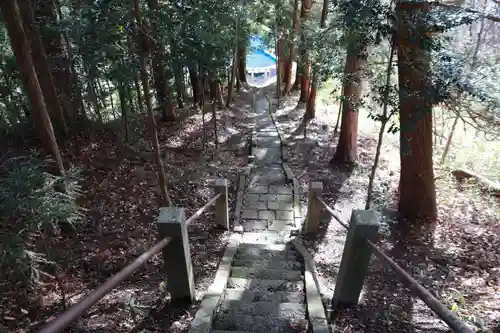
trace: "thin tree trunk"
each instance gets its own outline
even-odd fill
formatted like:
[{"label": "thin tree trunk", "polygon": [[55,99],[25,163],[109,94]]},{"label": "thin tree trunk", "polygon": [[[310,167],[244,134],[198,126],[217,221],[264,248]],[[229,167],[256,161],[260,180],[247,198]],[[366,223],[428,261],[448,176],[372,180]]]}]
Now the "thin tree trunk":
[{"label": "thin tree trunk", "polygon": [[202,98],[201,93],[202,95],[202,90],[200,78],[197,71],[196,66],[192,65],[191,65],[189,66],[188,67],[189,75],[191,83],[193,94],[193,102],[195,107],[199,107],[201,109]]},{"label": "thin tree trunk", "polygon": [[38,129],[40,134],[41,143],[45,151],[53,157],[55,161],[57,174],[64,175],[64,168],[58,145],[54,133],[51,121],[49,117],[38,79],[31,56],[31,51],[28,39],[23,28],[22,20],[16,0],[2,0],[1,5],[3,16],[14,53],[16,57],[16,61],[19,67],[23,81],[27,90],[29,99],[33,110],[32,114],[35,125]]},{"label": "thin tree trunk", "polygon": [[[292,20],[291,37],[289,43],[289,58],[286,64],[285,75],[285,85],[283,91],[283,96],[288,95],[292,87],[292,77],[293,65],[295,54],[295,37],[297,33],[298,10],[299,0],[294,0],[294,3],[292,15]],[[297,73],[299,68],[297,67]]]},{"label": "thin tree trunk", "polygon": [[[343,103],[341,100],[339,103],[338,113],[336,123],[334,130],[334,134],[335,136],[338,132],[338,130],[342,113],[342,109]],[[343,88],[342,91],[342,95],[343,97],[344,90]]]},{"label": "thin tree trunk", "polygon": [[35,67],[44,97],[45,102],[48,106],[48,110],[52,110],[52,118],[61,132],[66,136],[68,135],[68,129],[64,113],[59,100],[54,81],[50,68],[46,53],[42,42],[40,32],[34,20],[34,13],[29,0],[19,0],[18,3],[24,25],[24,29],[27,36],[30,37],[31,43],[30,44],[33,54],[37,55],[33,59]]},{"label": "thin tree trunk", "polygon": [[440,164],[444,164],[445,161],[450,148],[453,136],[460,117],[457,115],[455,118],[448,137],[447,140],[443,153],[440,160]]},{"label": "thin tree trunk", "polygon": [[109,82],[110,81],[106,81],[106,85],[107,87],[110,100],[110,104],[113,111],[115,110],[114,106],[113,97],[113,90]]},{"label": "thin tree trunk", "polygon": [[149,83],[149,77],[147,65],[149,54],[149,50],[147,38],[144,31],[145,28],[142,23],[142,16],[141,14],[139,0],[134,0],[135,13],[135,17],[140,28],[140,31],[135,31],[140,34],[138,37],[140,57],[141,78],[143,86],[149,121],[149,127],[150,135],[154,152],[154,157],[157,168],[159,179],[160,188],[165,204],[172,207],[172,203],[169,196],[167,188],[167,181],[161,156],[158,138],[157,127],[152,105]]},{"label": "thin tree trunk", "polygon": [[230,83],[228,89],[228,96],[226,104],[227,107],[229,107],[232,101],[233,89],[236,76],[237,64],[237,60],[238,58],[237,53],[238,45],[237,41],[238,37],[238,26],[239,20],[237,16],[236,20],[235,27],[235,41],[233,59],[233,60]]},{"label": "thin tree trunk", "polygon": [[139,110],[141,114],[144,113],[144,108],[141,91],[137,76],[138,75],[134,74],[134,83],[136,91]]},{"label": "thin tree trunk", "polygon": [[398,69],[400,124],[400,154],[401,168],[399,188],[399,204],[398,208],[402,218],[414,222],[418,221],[433,223],[437,218],[437,211],[433,164],[432,127],[432,105],[427,97],[428,78],[430,74],[430,55],[423,44],[427,28],[424,21],[430,5],[426,3],[399,2],[396,7],[397,23]]},{"label": "thin tree trunk", "polygon": [[383,109],[382,116],[381,127],[379,131],[378,139],[374,161],[371,171],[367,192],[367,198],[365,206],[365,210],[369,210],[373,199],[373,186],[374,180],[378,166],[383,138],[385,131],[386,126],[390,118],[388,115],[388,110],[389,92],[392,70],[392,66],[395,50],[395,46],[392,42],[389,58],[388,65],[386,73],[386,77],[385,88],[383,96]]},{"label": "thin tree trunk", "polygon": [[176,70],[175,76],[176,94],[178,107],[179,109],[183,109],[184,107],[184,88],[182,82],[182,74],[177,71]]},{"label": "thin tree trunk", "polygon": [[[50,66],[54,83],[58,93],[58,98],[66,114],[66,119],[74,119],[76,114],[75,111],[82,107],[83,103],[81,92],[75,84],[73,77],[77,73],[72,73],[71,62],[72,56],[64,52],[61,35],[55,34],[51,27],[58,24],[57,19],[56,10],[58,10],[61,16],[59,4],[57,0],[46,0],[44,1],[31,2],[38,4],[33,9],[35,12],[35,17],[41,30],[42,41]],[[66,31],[62,31],[62,37],[67,39]],[[70,44],[67,43],[68,52],[70,52]],[[82,114],[85,115],[85,110],[82,110]]]},{"label": "thin tree trunk", "polygon": [[118,90],[120,102],[122,118],[123,126],[124,130],[125,142],[129,142],[128,118],[128,108],[126,94],[126,90],[125,86],[121,80],[118,83]]},{"label": "thin tree trunk", "polygon": [[135,114],[135,107],[134,105],[132,92],[131,87],[128,80],[127,81],[125,84],[127,97],[128,102],[130,106],[130,112],[131,114]]},{"label": "thin tree trunk", "polygon": [[342,118],[340,129],[339,139],[334,157],[333,156],[332,162],[340,164],[351,164],[355,162],[357,158],[358,115],[359,115],[358,109],[362,91],[361,80],[362,82],[362,70],[365,63],[364,51],[356,42],[352,42],[348,47],[346,59],[346,63],[344,72]]}]

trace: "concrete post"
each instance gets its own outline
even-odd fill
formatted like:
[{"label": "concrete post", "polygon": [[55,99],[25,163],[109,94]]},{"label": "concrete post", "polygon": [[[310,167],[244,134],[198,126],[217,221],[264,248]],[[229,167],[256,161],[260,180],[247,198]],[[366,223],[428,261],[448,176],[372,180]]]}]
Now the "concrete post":
[{"label": "concrete post", "polygon": [[334,295],[332,301],[332,308],[335,309],[356,305],[360,295],[372,253],[371,247],[368,246],[367,241],[375,242],[377,241],[379,226],[379,216],[377,212],[362,210],[353,210],[338,274],[335,287]]},{"label": "concrete post", "polygon": [[217,200],[215,205],[216,213],[215,211],[216,219],[216,223],[226,230],[229,230],[229,223],[228,200],[228,183],[227,179],[216,179],[215,190],[216,194],[222,194]]},{"label": "concrete post", "polygon": [[171,300],[188,300],[193,302],[195,298],[194,287],[194,279],[189,246],[187,227],[185,223],[185,215],[184,208],[174,207],[160,208],[160,213],[157,219],[157,224],[160,240],[169,236],[172,240],[163,250],[164,269],[167,277],[167,289],[171,296]]},{"label": "concrete post", "polygon": [[322,182],[312,182],[309,189],[308,196],[308,203],[307,214],[305,224],[305,233],[317,233],[320,222],[321,217],[322,205],[317,198],[320,197],[323,189]]}]

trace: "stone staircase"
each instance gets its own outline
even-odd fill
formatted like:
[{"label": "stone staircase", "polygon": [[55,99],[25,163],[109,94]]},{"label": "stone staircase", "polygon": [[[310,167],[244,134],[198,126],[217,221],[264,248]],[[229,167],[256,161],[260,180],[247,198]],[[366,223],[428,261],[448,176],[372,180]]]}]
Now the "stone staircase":
[{"label": "stone staircase", "polygon": [[306,318],[306,311],[303,276],[303,264],[300,257],[291,244],[287,244],[281,239],[272,234],[254,233],[245,233],[234,257],[228,282],[212,325],[212,332],[223,333],[229,331],[244,332],[277,333],[307,332],[309,322]]},{"label": "stone staircase", "polygon": [[265,97],[261,96],[257,101],[254,115],[255,129],[252,139],[252,151],[253,159],[241,198],[241,207],[236,209],[235,232],[220,264],[214,282],[205,295],[204,299],[191,325],[190,333],[240,333],[244,332],[265,333],[297,333],[301,332],[328,333],[328,327],[317,284],[314,280],[314,271],[311,257],[297,239],[292,240],[292,234],[300,229],[298,203],[298,193],[294,193],[295,186],[289,186],[289,180],[283,165],[280,136],[267,109],[268,103]]}]

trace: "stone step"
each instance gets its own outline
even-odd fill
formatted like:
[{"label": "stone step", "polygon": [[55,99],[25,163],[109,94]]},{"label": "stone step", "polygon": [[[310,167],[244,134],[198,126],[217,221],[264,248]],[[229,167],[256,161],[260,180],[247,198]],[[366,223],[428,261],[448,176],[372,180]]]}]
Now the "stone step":
[{"label": "stone step", "polygon": [[296,281],[302,281],[302,274],[300,270],[271,269],[263,268],[255,268],[249,267],[233,266],[231,269],[231,277],[240,278],[246,278],[269,279],[279,280]]},{"label": "stone step", "polygon": [[296,260],[282,260],[282,258],[272,258],[263,257],[257,260],[253,259],[235,258],[232,264],[233,267],[237,267],[239,266],[243,267],[258,268],[260,269],[265,268],[269,269],[292,270],[299,270],[302,268],[302,264]]},{"label": "stone step", "polygon": [[274,292],[278,291],[297,292],[303,292],[304,288],[304,283],[301,281],[273,280],[259,279],[247,279],[243,278],[229,277],[227,286],[230,288],[239,289],[256,290]]},{"label": "stone step", "polygon": [[256,302],[248,302],[237,300],[225,300],[220,304],[219,311],[226,314],[238,315],[239,314],[256,316],[277,317],[289,318],[304,319],[306,314],[305,304],[290,302],[285,303],[260,301]]},{"label": "stone step", "polygon": [[286,302],[305,303],[305,297],[304,293],[300,292],[276,291],[271,292],[267,291],[259,290],[235,289],[231,289],[227,288],[224,293],[223,299],[228,300],[238,300],[248,302],[256,302],[260,301],[271,302]]},{"label": "stone step", "polygon": [[287,242],[287,241],[283,235],[280,235],[276,232],[247,232],[243,234],[240,242],[250,244],[283,244]]},{"label": "stone step", "polygon": [[296,253],[291,245],[287,244],[240,244],[237,252],[234,257],[239,259],[254,260],[259,260],[263,258],[277,260],[296,260],[301,257]]},{"label": "stone step", "polygon": [[216,330],[242,331],[260,333],[303,333],[307,332],[308,325],[308,321],[305,319],[274,317],[254,316],[241,314],[227,314],[221,313],[216,316],[213,325],[213,329]]}]

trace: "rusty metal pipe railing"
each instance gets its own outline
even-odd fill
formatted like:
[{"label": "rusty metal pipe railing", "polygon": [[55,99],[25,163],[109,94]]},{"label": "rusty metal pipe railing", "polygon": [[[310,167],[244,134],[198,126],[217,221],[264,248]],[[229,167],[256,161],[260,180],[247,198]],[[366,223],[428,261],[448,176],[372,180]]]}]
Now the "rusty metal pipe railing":
[{"label": "rusty metal pipe railing", "polygon": [[161,251],[164,247],[168,245],[172,238],[166,237],[136,259],[130,264],[108,280],[98,288],[90,293],[77,303],[72,306],[66,311],[39,331],[37,333],[58,333],[66,328],[77,318],[84,314],[85,312],[99,301],[119,284],[132,275],[134,271],[140,267],[152,257]]},{"label": "rusty metal pipe railing", "polygon": [[207,209],[208,208],[215,204],[215,203],[217,200],[221,195],[220,193],[216,195],[202,207],[198,210],[189,218],[185,221],[185,222],[187,226],[201,216]]},{"label": "rusty metal pipe railing", "polygon": [[[371,247],[375,256],[383,263],[387,265],[395,272],[396,276],[406,284],[410,289],[414,291],[421,300],[445,322],[454,332],[461,333],[474,333],[474,331],[458,317],[455,313],[451,311],[436,298],[393,260],[371,241],[367,240],[367,244]],[[330,207],[318,196],[316,197],[323,206],[345,229],[349,229],[349,225],[339,217],[337,213]]]},{"label": "rusty metal pipe railing", "polygon": [[338,223],[344,227],[346,229],[348,229],[348,224],[342,220],[338,214],[331,208],[318,196],[316,196],[317,199],[330,214],[330,215],[336,219]]}]

